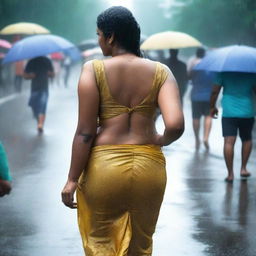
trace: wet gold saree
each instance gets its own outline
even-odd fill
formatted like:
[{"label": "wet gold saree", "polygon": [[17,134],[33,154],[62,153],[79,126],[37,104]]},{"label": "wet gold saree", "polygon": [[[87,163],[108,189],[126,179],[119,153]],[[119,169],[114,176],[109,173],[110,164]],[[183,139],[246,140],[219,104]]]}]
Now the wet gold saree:
[{"label": "wet gold saree", "polygon": [[152,236],[155,230],[157,220],[164,193],[166,182],[165,160],[160,147],[152,145],[103,145],[94,147],[93,146],[87,168],[80,178],[77,191],[78,211],[78,223],[83,242],[84,249],[87,256],[123,256],[127,255],[136,256],[147,256],[152,254]]}]

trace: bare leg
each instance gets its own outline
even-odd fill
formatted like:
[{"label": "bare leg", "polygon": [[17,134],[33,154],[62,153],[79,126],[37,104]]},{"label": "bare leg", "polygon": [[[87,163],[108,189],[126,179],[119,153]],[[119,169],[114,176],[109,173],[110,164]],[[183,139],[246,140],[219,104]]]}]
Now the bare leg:
[{"label": "bare leg", "polygon": [[43,132],[43,128],[45,119],[45,115],[43,114],[39,114],[38,119],[38,132]]},{"label": "bare leg", "polygon": [[236,140],[236,136],[226,136],[228,137],[224,137],[224,155],[226,166],[228,171],[228,175],[226,179],[226,181],[233,181],[234,177],[233,167],[234,149],[235,142]]},{"label": "bare leg", "polygon": [[209,144],[208,139],[209,141],[209,135],[211,130],[212,122],[212,117],[210,116],[205,116],[204,121],[204,136],[203,141],[206,149],[209,150]]},{"label": "bare leg", "polygon": [[242,177],[246,177],[250,176],[250,172],[248,172],[246,168],[247,164],[252,148],[252,141],[250,140],[246,141],[243,141],[242,144],[242,160],[241,171],[240,173]]},{"label": "bare leg", "polygon": [[193,119],[193,127],[195,138],[195,144],[196,150],[198,150],[200,146],[199,132],[200,128],[200,119]]}]

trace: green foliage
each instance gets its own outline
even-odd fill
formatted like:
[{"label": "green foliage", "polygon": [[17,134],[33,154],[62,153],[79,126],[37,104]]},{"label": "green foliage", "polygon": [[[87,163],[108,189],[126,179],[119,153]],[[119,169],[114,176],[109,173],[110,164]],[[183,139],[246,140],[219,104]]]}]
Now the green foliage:
[{"label": "green foliage", "polygon": [[[149,35],[166,30],[177,30],[189,33],[197,38],[205,44],[213,47],[239,43],[243,44],[256,45],[256,0],[176,0],[173,5],[164,5],[169,1],[159,0],[133,0],[134,9],[133,12],[139,23],[143,34]],[[96,20],[97,15],[103,10],[110,5],[110,2],[105,0],[0,0],[0,29],[7,25],[18,22],[34,22],[46,27],[53,33],[65,37],[73,42],[78,43],[84,39],[95,38]],[[172,16],[165,16],[166,13]]]},{"label": "green foliage", "polygon": [[188,1],[182,0],[177,0],[181,5],[177,10],[174,19],[176,22],[176,29],[192,34],[207,45],[217,47],[215,46],[220,46],[232,44],[243,44],[256,45],[256,0],[192,0]]}]

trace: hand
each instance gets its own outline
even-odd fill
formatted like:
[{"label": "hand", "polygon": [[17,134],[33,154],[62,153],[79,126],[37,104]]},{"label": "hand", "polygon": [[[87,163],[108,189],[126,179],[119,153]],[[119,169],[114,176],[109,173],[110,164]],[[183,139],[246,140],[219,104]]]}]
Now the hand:
[{"label": "hand", "polygon": [[215,119],[218,118],[218,109],[215,107],[214,107],[210,109],[210,116]]},{"label": "hand", "polygon": [[3,196],[10,193],[11,189],[11,185],[9,181],[4,180],[0,180],[0,197],[4,197]]},{"label": "hand", "polygon": [[72,181],[68,180],[62,191],[61,195],[62,197],[62,202],[68,207],[72,209],[78,208],[77,207],[77,203],[74,202],[74,194],[77,188],[77,182]]}]

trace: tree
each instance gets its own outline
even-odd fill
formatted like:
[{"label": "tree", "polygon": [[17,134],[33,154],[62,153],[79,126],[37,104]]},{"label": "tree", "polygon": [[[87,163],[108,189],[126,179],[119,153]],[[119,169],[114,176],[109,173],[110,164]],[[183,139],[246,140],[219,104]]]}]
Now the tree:
[{"label": "tree", "polygon": [[7,25],[18,22],[30,22],[37,23],[47,28],[53,33],[64,37],[74,42],[78,42],[84,39],[92,37],[96,37],[96,16],[102,11],[105,6],[104,1],[84,0],[42,0],[0,0],[0,29]]},{"label": "tree", "polygon": [[174,15],[174,20],[176,20],[176,29],[192,34],[207,45],[216,47],[217,46],[232,44],[241,44],[256,45],[256,1],[252,0],[208,0],[192,0],[188,1],[182,0],[177,0],[182,5],[177,8],[177,12]]}]

